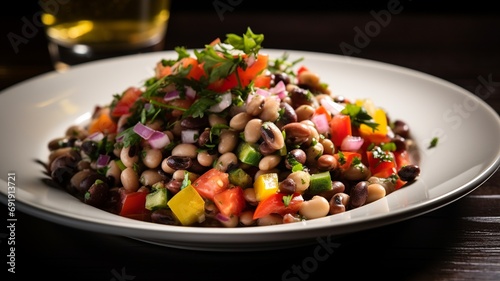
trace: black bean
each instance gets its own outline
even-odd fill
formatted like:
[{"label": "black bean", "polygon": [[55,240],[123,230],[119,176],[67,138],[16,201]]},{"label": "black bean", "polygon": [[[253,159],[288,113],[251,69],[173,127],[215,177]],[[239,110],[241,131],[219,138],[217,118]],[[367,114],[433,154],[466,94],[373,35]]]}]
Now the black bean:
[{"label": "black bean", "polygon": [[168,156],[166,160],[169,167],[175,170],[187,170],[191,167],[193,163],[191,158],[186,156]]},{"label": "black bean", "polygon": [[152,222],[161,224],[172,225],[179,225],[178,221],[176,220],[175,216],[171,210],[167,209],[159,209],[152,212],[151,217]]},{"label": "black bean", "polygon": [[295,193],[296,189],[296,185],[295,181],[289,178],[287,178],[285,179],[279,183],[279,191],[286,194],[291,194]]},{"label": "black bean", "polygon": [[409,127],[405,122],[400,120],[396,120],[393,124],[394,124],[393,131],[395,134],[400,136],[404,138],[409,138],[409,131],[410,131]]},{"label": "black bean", "polygon": [[85,203],[99,208],[105,205],[108,200],[109,196],[109,188],[106,182],[99,181],[92,184],[92,185],[87,192],[84,197],[84,201]]},{"label": "black bean", "polygon": [[420,174],[420,170],[419,166],[411,164],[403,166],[399,169],[398,174],[401,180],[406,181],[413,181]]},{"label": "black bean", "polygon": [[271,79],[273,87],[281,81],[286,85],[288,85],[290,82],[290,78],[287,74],[282,72],[280,72],[272,74]]},{"label": "black bean", "polygon": [[94,141],[90,140],[86,140],[81,144],[81,148],[82,152],[91,157],[93,157],[97,156],[98,150],[98,143]]},{"label": "black bean", "polygon": [[360,181],[352,188],[349,195],[350,195],[349,207],[352,209],[355,208],[362,206],[366,201],[368,195],[368,191],[367,187],[369,183],[367,182],[369,181]]},{"label": "black bean", "polygon": [[207,127],[209,124],[208,119],[209,118],[205,116],[200,118],[194,117],[190,117],[184,118],[181,122],[181,127],[184,129],[199,129]]}]

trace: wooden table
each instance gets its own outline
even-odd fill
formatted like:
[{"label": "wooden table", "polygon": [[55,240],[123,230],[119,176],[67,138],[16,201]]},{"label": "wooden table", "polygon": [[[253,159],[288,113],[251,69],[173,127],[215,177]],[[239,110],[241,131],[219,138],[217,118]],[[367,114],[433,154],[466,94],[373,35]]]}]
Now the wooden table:
[{"label": "wooden table", "polygon": [[[108,235],[75,229],[49,222],[27,214],[19,213],[16,231],[16,278],[34,276],[58,280],[153,280],[157,279],[184,280],[255,280],[263,278],[267,280],[290,280],[355,279],[366,274],[380,279],[399,280],[500,280],[500,173],[496,172],[489,180],[461,199],[429,213],[401,222],[340,237],[334,241],[340,246],[322,261],[311,262],[317,244],[275,251],[235,253],[189,251],[152,245],[116,235]],[[491,93],[485,101],[499,113],[500,106],[500,17],[491,13],[426,13],[409,9],[400,4],[398,13],[391,13],[390,18],[380,19],[382,10],[368,8],[342,12],[314,11],[252,12],[235,9],[223,13],[223,19],[214,10],[202,11],[174,10],[170,21],[165,50],[181,45],[193,49],[227,33],[243,33],[248,25],[256,32],[265,34],[265,47],[270,48],[314,51],[360,57],[402,66],[428,73],[456,84],[474,93],[482,78],[490,79]],[[17,55],[4,39],[9,32],[21,32],[23,15],[28,18],[34,14],[27,10],[22,16],[7,18],[1,28],[3,40],[0,51],[0,89],[52,70],[44,36],[41,30],[20,47]],[[379,29],[373,29],[366,44],[355,44],[357,28],[362,30],[375,22],[379,22]],[[6,271],[6,240],[1,238],[2,270]],[[349,53],[346,44],[358,47]],[[491,147],[492,153],[498,153],[499,147]]]}]

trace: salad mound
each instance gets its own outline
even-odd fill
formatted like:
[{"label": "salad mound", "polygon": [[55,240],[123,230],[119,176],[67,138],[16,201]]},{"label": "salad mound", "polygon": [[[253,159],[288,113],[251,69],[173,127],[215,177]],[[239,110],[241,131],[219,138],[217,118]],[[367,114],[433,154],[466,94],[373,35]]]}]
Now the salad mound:
[{"label": "salad mound", "polygon": [[303,59],[291,61],[287,53],[277,58],[270,58],[262,48],[264,35],[253,33],[249,27],[243,35],[227,34],[225,40],[216,39],[202,49],[190,52],[184,47],[175,48],[177,59],[163,59],[153,66],[155,73],[139,87],[131,86],[114,95],[109,104],[95,106],[90,122],[84,126],[70,126],[63,136],[49,142],[50,155],[46,167],[50,181],[86,204],[128,218],[169,225],[209,227],[243,227],[289,223],[329,216],[364,206],[410,184],[418,178],[421,170],[411,154],[413,144],[408,124],[401,120],[392,120],[384,109],[369,98],[352,99],[334,93],[313,69],[301,64]]}]

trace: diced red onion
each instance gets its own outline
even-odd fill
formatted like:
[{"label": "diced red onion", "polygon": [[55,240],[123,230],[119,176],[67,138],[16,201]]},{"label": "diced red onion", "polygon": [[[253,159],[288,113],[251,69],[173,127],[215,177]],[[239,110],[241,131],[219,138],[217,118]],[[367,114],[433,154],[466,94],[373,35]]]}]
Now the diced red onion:
[{"label": "diced red onion", "polygon": [[189,86],[185,86],[186,93],[186,97],[191,100],[194,100],[196,97],[196,92],[193,88]]},{"label": "diced red onion", "polygon": [[255,89],[255,93],[256,95],[260,95],[264,97],[267,97],[271,95],[271,92],[268,91],[260,88],[256,88],[258,89]]},{"label": "diced red onion", "polygon": [[215,217],[218,220],[222,222],[227,222],[229,221],[229,217],[228,217],[225,215],[221,213],[217,213]]},{"label": "diced red onion", "polygon": [[232,96],[231,92],[226,92],[219,97],[221,97],[221,101],[218,103],[210,107],[208,110],[210,112],[218,113],[229,107],[232,103]]},{"label": "diced red onion", "polygon": [[134,124],[133,131],[136,133],[144,139],[147,140],[155,133],[155,130],[152,129],[139,122],[135,125]]},{"label": "diced red onion", "polygon": [[323,98],[320,100],[320,104],[332,114],[335,115],[339,114],[345,107],[344,105],[337,103],[332,100],[328,98]]},{"label": "diced red onion", "polygon": [[92,134],[87,137],[88,140],[96,141],[97,142],[101,141],[104,137],[104,134],[101,132],[96,132]]},{"label": "diced red onion", "polygon": [[246,59],[247,67],[251,67],[256,61],[256,58],[254,54],[250,54]]},{"label": "diced red onion", "polygon": [[197,130],[183,130],[182,132],[181,130],[181,135],[182,143],[196,143],[199,135],[199,131]]},{"label": "diced red onion", "polygon": [[341,144],[341,145],[340,149],[343,151],[348,151],[355,152],[359,150],[363,144],[364,143],[364,139],[358,136],[351,136],[349,135],[344,138]]},{"label": "diced red onion", "polygon": [[313,115],[311,119],[315,125],[318,132],[318,133],[323,134],[324,134],[329,132],[330,128],[327,118],[325,115],[326,114],[315,114],[317,115]]},{"label": "diced red onion", "polygon": [[286,86],[283,81],[280,80],[274,87],[269,90],[271,93],[275,94],[281,99],[285,98],[286,96]]},{"label": "diced red onion", "polygon": [[178,90],[174,90],[174,91],[167,92],[164,97],[165,102],[166,101],[170,101],[176,99],[180,97],[180,94]]},{"label": "diced red onion", "polygon": [[144,109],[147,111],[153,106],[149,103],[145,103],[144,105]]},{"label": "diced red onion", "polygon": [[170,142],[169,136],[164,133],[159,131],[154,131],[154,132],[150,138],[148,139],[148,143],[150,144],[152,148],[157,149],[161,149],[168,145]]},{"label": "diced red onion", "polygon": [[97,168],[102,168],[106,166],[107,166],[110,160],[111,159],[109,155],[104,154],[100,154],[97,159],[96,164]]}]

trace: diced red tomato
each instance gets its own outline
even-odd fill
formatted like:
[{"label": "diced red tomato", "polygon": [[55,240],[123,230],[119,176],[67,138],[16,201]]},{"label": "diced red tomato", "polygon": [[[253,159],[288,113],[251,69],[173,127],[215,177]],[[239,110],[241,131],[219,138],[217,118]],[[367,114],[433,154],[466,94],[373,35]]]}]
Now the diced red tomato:
[{"label": "diced red tomato", "polygon": [[397,190],[404,186],[407,182],[402,180],[398,177],[395,184],[395,190]]},{"label": "diced red tomato", "polygon": [[205,75],[205,70],[204,72],[203,67],[195,58],[191,57],[187,57],[180,60],[180,61],[173,65],[173,71],[174,73],[178,71],[179,70],[181,66],[185,69],[189,67],[191,67],[191,68],[189,72],[186,76],[186,78],[195,79],[193,80],[198,80],[203,76]]},{"label": "diced red tomato", "polygon": [[309,70],[306,66],[300,66],[297,70],[297,76],[299,76],[302,72],[306,71],[310,71]]},{"label": "diced red tomato", "polygon": [[129,87],[128,89],[124,91],[124,92],[119,100],[113,108],[111,112],[111,116],[115,117],[119,117],[123,115],[131,113],[129,111],[132,106],[142,94],[142,92],[139,88],[135,87]]},{"label": "diced red tomato", "polygon": [[297,213],[301,205],[304,201],[303,197],[299,194],[294,194],[288,205],[286,207],[283,201],[283,197],[287,196],[289,195],[280,192],[274,194],[259,202],[253,215],[253,219],[257,219],[265,216],[271,214],[275,214],[284,215],[289,213],[292,214]]},{"label": "diced red tomato", "polygon": [[226,216],[239,216],[240,214],[246,206],[246,201],[244,195],[243,189],[237,185],[236,187],[227,189],[221,192],[214,195],[214,202],[220,212]]},{"label": "diced red tomato", "polygon": [[314,113],[315,115],[320,114],[326,115],[325,116],[327,121],[330,122],[331,122],[332,117],[328,110],[323,106],[322,107],[321,105],[316,108]]},{"label": "diced red tomato", "polygon": [[229,187],[229,175],[226,173],[219,170],[214,167],[203,174],[195,180],[192,184],[193,186],[203,198],[209,199],[214,201],[214,196],[219,193],[225,190]]},{"label": "diced red tomato", "polygon": [[396,164],[393,153],[389,151],[385,151],[387,160],[383,160],[379,158],[374,157],[374,151],[367,151],[366,154],[368,163],[372,176],[383,178],[387,178],[394,174],[397,174],[397,169]]},{"label": "diced red tomato", "polygon": [[357,152],[344,151],[342,152],[343,158],[342,156],[341,158],[339,153],[334,154],[334,156],[340,165],[340,169],[345,170],[349,169],[351,166],[354,159],[357,158],[360,160],[362,160],[362,156],[361,154]]},{"label": "diced red tomato", "polygon": [[396,165],[398,169],[409,164],[411,164],[410,153],[409,155],[408,151],[404,150],[405,151],[397,151],[393,152],[396,163]]},{"label": "diced red tomato", "polygon": [[271,76],[261,74],[254,78],[254,86],[260,88],[270,88],[271,84]]},{"label": "diced red tomato", "polygon": [[143,220],[150,214],[150,211],[145,208],[145,205],[147,192],[132,192],[128,193],[124,192],[121,195],[122,199],[121,208],[119,214],[126,217]]},{"label": "diced red tomato", "polygon": [[89,125],[88,129],[88,133],[91,134],[98,132],[105,133],[103,134],[115,133],[117,130],[117,125],[115,121],[111,119],[111,117],[109,114],[109,109],[105,108],[100,113],[97,118],[92,119]]},{"label": "diced red tomato", "polygon": [[261,72],[267,68],[269,59],[268,55],[264,54],[258,54],[257,58],[253,64],[245,69],[239,68],[236,70],[238,74],[234,73],[223,79],[216,81],[208,86],[208,88],[214,91],[219,92],[226,92],[226,91],[239,86],[244,87],[248,86]]},{"label": "diced red tomato", "polygon": [[330,122],[331,135],[331,139],[334,144],[336,147],[340,147],[344,138],[349,135],[353,135],[352,134],[351,120],[349,115],[339,114],[335,114],[332,118]]}]

